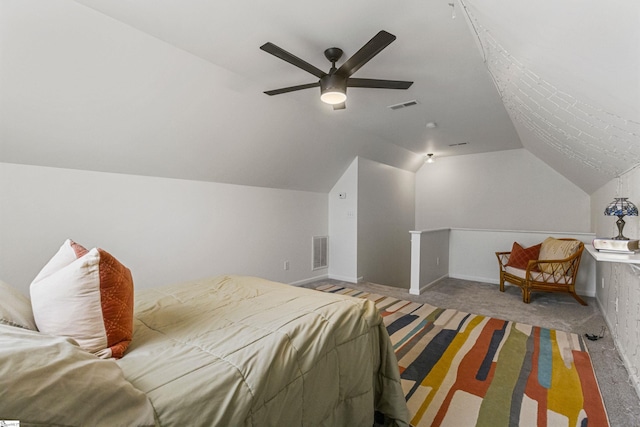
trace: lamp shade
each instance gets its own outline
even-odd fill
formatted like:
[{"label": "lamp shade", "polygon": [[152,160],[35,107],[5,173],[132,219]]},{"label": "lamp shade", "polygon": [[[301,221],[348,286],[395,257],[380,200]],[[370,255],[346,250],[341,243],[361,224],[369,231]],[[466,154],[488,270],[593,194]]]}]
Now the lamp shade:
[{"label": "lamp shade", "polygon": [[608,205],[604,212],[605,216],[638,216],[638,208],[632,203],[628,201],[628,198],[615,198],[615,200]]}]

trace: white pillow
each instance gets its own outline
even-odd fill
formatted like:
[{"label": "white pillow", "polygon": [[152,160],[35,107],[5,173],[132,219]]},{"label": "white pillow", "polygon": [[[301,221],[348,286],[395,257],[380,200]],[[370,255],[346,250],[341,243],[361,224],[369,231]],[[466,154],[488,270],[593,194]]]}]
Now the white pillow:
[{"label": "white pillow", "polygon": [[0,323],[32,330],[37,330],[33,315],[31,304],[28,298],[17,290],[0,280]]},{"label": "white pillow", "polygon": [[69,239],[67,239],[52,258],[48,262],[42,269],[33,281],[34,282],[39,282],[45,278],[57,272],[73,262],[77,259],[86,254],[89,251],[81,245]]},{"label": "white pillow", "polygon": [[122,357],[132,338],[133,328],[133,281],[130,271],[105,250],[95,248],[88,251],[73,241],[67,240],[59,250],[33,281],[30,288],[32,307],[36,325],[41,332],[53,335],[73,338],[82,348],[103,358]]}]

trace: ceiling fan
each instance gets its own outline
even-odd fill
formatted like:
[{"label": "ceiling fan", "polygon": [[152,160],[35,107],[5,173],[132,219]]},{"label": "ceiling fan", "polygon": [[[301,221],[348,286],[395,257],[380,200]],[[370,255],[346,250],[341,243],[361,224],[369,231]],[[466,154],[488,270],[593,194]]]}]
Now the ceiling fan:
[{"label": "ceiling fan", "polygon": [[321,92],[321,101],[333,105],[334,110],[345,109],[346,87],[397,89],[408,89],[414,82],[405,81],[352,78],[353,74],[396,39],[397,37],[385,31],[380,31],[359,50],[338,68],[334,65],[342,57],[343,52],[340,48],[334,47],[326,49],[324,53],[326,58],[332,63],[331,69],[327,73],[286,51],[270,42],[265,43],[260,49],[308,72],[319,78],[317,82],[278,89],[263,92],[268,95],[276,95],[320,86]]}]

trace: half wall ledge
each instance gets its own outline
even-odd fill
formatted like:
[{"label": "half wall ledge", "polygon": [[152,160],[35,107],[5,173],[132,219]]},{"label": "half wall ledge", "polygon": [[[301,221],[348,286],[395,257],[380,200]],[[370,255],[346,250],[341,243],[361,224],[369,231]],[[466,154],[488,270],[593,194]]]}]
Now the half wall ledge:
[{"label": "half wall ledge", "polygon": [[[447,277],[495,284],[499,284],[499,270],[496,265],[495,252],[510,250],[514,241],[526,247],[542,242],[546,237],[565,238],[572,238],[582,241],[586,246],[592,242],[596,233],[545,231],[454,228],[440,228],[436,229],[411,231],[411,279],[409,292],[413,295],[419,295],[430,286]],[[576,285],[576,291],[580,296],[596,297],[596,261],[592,257],[583,255]]]}]

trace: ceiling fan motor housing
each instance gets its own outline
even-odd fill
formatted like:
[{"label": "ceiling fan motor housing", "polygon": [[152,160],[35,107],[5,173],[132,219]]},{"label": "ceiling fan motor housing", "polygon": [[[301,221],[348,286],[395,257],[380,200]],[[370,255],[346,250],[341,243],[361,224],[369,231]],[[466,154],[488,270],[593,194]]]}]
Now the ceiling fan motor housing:
[{"label": "ceiling fan motor housing", "polygon": [[347,78],[341,76],[337,74],[328,74],[320,79],[321,97],[322,101],[329,104],[340,104],[346,100],[346,96]]}]

